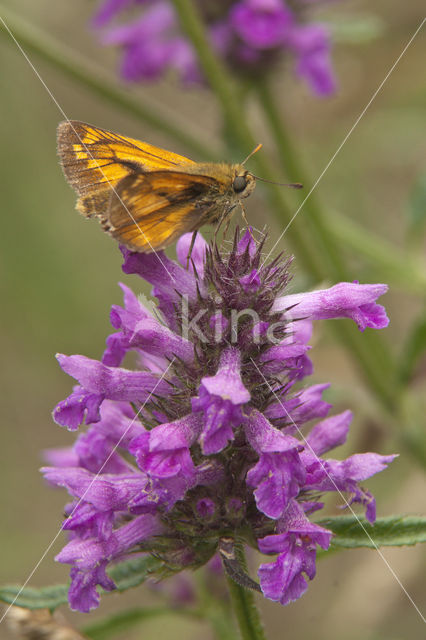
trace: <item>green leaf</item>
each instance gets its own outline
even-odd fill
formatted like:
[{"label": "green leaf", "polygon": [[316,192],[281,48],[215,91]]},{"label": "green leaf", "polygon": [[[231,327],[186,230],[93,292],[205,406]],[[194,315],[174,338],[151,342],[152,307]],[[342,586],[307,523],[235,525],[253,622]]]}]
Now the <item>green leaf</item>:
[{"label": "green leaf", "polygon": [[414,545],[418,543],[426,542],[426,517],[416,516],[392,516],[378,519],[373,526],[364,518],[358,518],[354,516],[340,516],[319,520],[318,524],[332,531],[335,535],[332,540],[330,549],[367,547],[374,548],[385,546],[395,546]]},{"label": "green leaf", "polygon": [[[16,585],[0,587],[0,601],[29,609],[36,609],[47,608],[52,611],[62,604],[67,603],[68,585],[56,585],[38,588],[34,587],[25,587],[21,592],[21,587]],[[162,567],[162,562],[153,557],[148,555],[143,557],[133,558],[117,565],[113,566],[108,572],[110,576],[114,581],[118,591],[123,591],[141,584],[151,575]],[[101,589],[100,593],[107,593]]]},{"label": "green leaf", "polygon": [[39,588],[31,587],[25,587],[21,592],[21,587],[18,585],[0,587],[0,601],[29,609],[40,609],[45,608],[52,610],[67,602],[68,585],[62,584]]},{"label": "green leaf", "polygon": [[147,555],[140,557],[130,559],[114,566],[109,569],[108,574],[115,582],[118,591],[124,591],[142,584],[148,577],[161,569],[163,565],[162,561],[157,559],[152,556]]},{"label": "green leaf", "polygon": [[407,340],[403,348],[401,360],[399,366],[399,378],[404,385],[410,382],[415,372],[418,363],[426,351],[426,315],[423,313],[421,318],[417,320],[412,328]]}]

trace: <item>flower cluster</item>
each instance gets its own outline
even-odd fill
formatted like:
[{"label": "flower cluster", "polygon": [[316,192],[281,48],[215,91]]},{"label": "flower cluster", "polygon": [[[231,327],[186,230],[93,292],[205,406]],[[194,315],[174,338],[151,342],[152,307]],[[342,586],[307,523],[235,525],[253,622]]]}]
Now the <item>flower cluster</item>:
[{"label": "flower cluster", "polygon": [[[97,584],[110,591],[115,585],[106,572],[107,565],[137,553],[153,553],[176,572],[206,564],[216,553],[224,539],[241,538],[265,554],[277,556],[259,567],[260,588],[266,597],[285,604],[300,597],[315,574],[316,544],[325,549],[330,545],[331,532],[310,520],[310,515],[323,508],[322,496],[327,492],[345,493],[348,504],[361,503],[370,522],[375,521],[375,498],[358,484],[383,469],[395,457],[366,453],[339,460],[323,456],[346,440],[352,413],[328,416],[331,406],[322,397],[327,384],[304,385],[303,379],[313,371],[308,352],[313,319],[352,318],[360,329],[385,327],[389,320],[376,299],[386,291],[386,286],[345,283],[309,293],[282,295],[289,280],[289,261],[281,257],[262,265],[262,245],[255,242],[249,230],[242,236],[237,232],[229,253],[208,246],[199,234],[188,263],[187,256],[192,235],[184,235],[177,244],[178,263],[161,254],[137,254],[124,249],[124,273],[140,275],[151,284],[159,305],[153,314],[129,288],[123,285],[124,307],[113,305],[110,319],[116,331],[110,336],[101,362],[79,355],[57,357],[63,370],[79,382],[69,397],[55,408],[54,419],[74,431],[84,421],[88,426],[72,447],[47,453],[50,466],[42,469],[49,484],[65,487],[72,496],[64,526],[71,538],[56,559],[71,566],[70,604],[73,609],[88,611],[99,603]],[[130,351],[137,364],[132,370],[121,365]]]},{"label": "flower cluster", "polygon": [[[280,58],[282,53],[289,54],[294,61],[296,74],[305,81],[317,95],[328,95],[335,90],[335,81],[330,59],[330,35],[326,25],[306,22],[307,3],[302,0],[290,3],[283,0],[215,0],[211,2],[199,2],[199,8],[206,22],[211,43],[215,50],[231,67],[248,74],[266,70]],[[133,81],[156,79],[168,69],[175,69],[186,83],[197,83],[203,80],[193,48],[181,32],[172,2],[167,0],[104,0],[94,18],[95,27],[104,29],[102,39],[104,44],[123,47],[123,59],[121,73],[126,80]],[[136,17],[124,24],[110,23],[116,16],[131,7],[136,8]]]}]

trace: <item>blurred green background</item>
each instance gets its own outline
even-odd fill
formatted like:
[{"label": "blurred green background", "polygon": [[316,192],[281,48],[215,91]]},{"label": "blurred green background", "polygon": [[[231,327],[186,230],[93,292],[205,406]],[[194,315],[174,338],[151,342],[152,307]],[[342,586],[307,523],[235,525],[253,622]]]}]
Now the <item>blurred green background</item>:
[{"label": "blurred green background", "polygon": [[[75,195],[65,182],[56,159],[55,129],[63,117],[52,95],[69,118],[87,121],[186,154],[187,149],[100,99],[35,56],[29,56],[51,92],[50,96],[12,40],[3,34],[0,39],[1,141],[0,167],[2,222],[0,241],[1,356],[0,387],[2,425],[1,470],[2,525],[0,532],[1,583],[23,583],[60,528],[65,493],[46,488],[38,472],[43,448],[72,444],[73,436],[54,424],[49,414],[56,403],[70,393],[72,382],[57,366],[54,352],[79,353],[98,359],[110,329],[108,317],[110,305],[122,301],[116,281],[123,281],[141,291],[141,281],[122,275],[120,255],[115,243],[93,223],[86,221],[74,211]],[[318,193],[325,206],[365,225],[366,241],[372,232],[417,256],[425,251],[418,234],[409,234],[409,201],[416,184],[425,171],[426,133],[426,31],[422,30],[318,186]],[[423,622],[387,566],[387,561],[419,608],[425,605],[424,556],[420,548],[384,549],[386,561],[373,551],[359,550],[338,554],[318,563],[318,575],[303,598],[286,609],[265,600],[260,602],[270,640],[282,638],[303,639],[394,640],[424,638]],[[283,69],[276,75],[275,88],[297,147],[315,181],[419,24],[425,9],[423,0],[370,2],[358,0],[329,5],[327,15],[346,25],[374,10],[373,35],[358,43],[349,42],[342,28],[333,55],[340,91],[332,99],[315,99]],[[331,381],[331,397],[338,407],[353,409],[355,417],[348,445],[337,456],[372,449],[383,453],[402,450],[396,431],[391,430],[340,344],[318,323],[314,338],[315,382]],[[88,25],[96,3],[84,1],[12,0],[4,4],[86,59],[114,81],[118,59],[115,51],[100,48]],[[127,89],[216,151],[220,126],[217,104],[207,90],[183,90],[173,77],[159,83]],[[425,508],[424,473],[408,452],[404,452],[389,470],[367,483],[378,499],[378,514],[421,513]],[[401,352],[409,327],[422,308],[422,297],[391,283],[391,290],[384,301],[391,319],[386,338]],[[211,637],[208,628],[172,618],[149,622],[125,638],[186,638]],[[67,580],[67,568],[52,561],[64,542],[61,534],[41,563],[30,584],[40,585]],[[153,600],[148,588],[141,588],[126,595],[105,596],[95,617]],[[258,228],[268,225],[274,240],[281,230],[259,190],[246,206],[249,219]],[[377,282],[378,272],[349,252],[352,278],[365,282]],[[268,152],[269,138],[255,104],[248,111],[253,132]],[[298,265],[295,257],[293,291],[314,284]],[[88,617],[66,612],[68,619],[77,626],[88,622]],[[424,390],[419,371],[414,386],[420,396]],[[294,223],[304,230],[303,209]],[[278,249],[292,251],[284,238]],[[0,637],[10,637],[2,624]]]}]

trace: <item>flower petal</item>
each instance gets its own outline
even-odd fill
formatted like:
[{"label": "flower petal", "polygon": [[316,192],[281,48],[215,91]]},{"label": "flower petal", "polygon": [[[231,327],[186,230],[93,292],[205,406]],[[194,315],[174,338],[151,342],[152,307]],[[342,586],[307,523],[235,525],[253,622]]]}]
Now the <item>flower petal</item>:
[{"label": "flower petal", "polygon": [[125,401],[145,401],[153,392],[157,394],[166,393],[171,389],[167,382],[150,373],[138,371],[131,371],[123,368],[109,367],[98,361],[79,355],[68,356],[61,354],[57,354],[57,358],[62,369],[68,374],[78,380],[84,389],[92,394],[98,394],[107,399]]},{"label": "flower petal", "polygon": [[[194,272],[194,266],[199,279],[201,281],[204,275],[204,265],[206,253],[208,245],[200,233],[197,234],[192,250],[188,267],[190,271]],[[191,245],[193,233],[186,233],[180,237],[176,245],[176,252],[178,260],[185,269],[187,268],[187,262],[189,251]]]},{"label": "flower petal", "polygon": [[309,317],[313,319],[321,319],[351,317],[362,331],[367,327],[378,329],[386,327],[389,322],[384,309],[381,305],[376,304],[376,299],[385,293],[389,287],[383,284],[370,284],[346,283],[342,282],[328,289],[315,291],[308,293],[293,294],[276,299],[273,308],[275,312],[284,311],[286,318],[293,320],[299,318]]},{"label": "flower petal", "polygon": [[197,412],[203,411],[205,416],[205,424],[200,438],[200,442],[204,455],[220,452],[233,438],[233,427],[240,425],[243,419],[241,407],[250,401],[250,394],[242,382],[240,371],[240,353],[236,348],[230,347],[223,351],[216,375],[202,378],[198,397],[192,399],[192,409]]},{"label": "flower petal", "polygon": [[345,411],[340,414],[328,418],[316,424],[312,429],[306,439],[314,453],[319,456],[336,447],[344,443],[346,440],[350,425],[353,415],[351,411]]}]

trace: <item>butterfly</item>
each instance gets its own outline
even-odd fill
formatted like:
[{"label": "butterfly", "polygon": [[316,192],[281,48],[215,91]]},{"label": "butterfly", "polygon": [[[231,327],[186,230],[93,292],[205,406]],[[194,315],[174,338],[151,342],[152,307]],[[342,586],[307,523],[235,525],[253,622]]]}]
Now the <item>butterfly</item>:
[{"label": "butterfly", "polygon": [[[220,225],[223,221],[230,220],[230,214],[241,201],[253,192],[256,182],[255,176],[245,169],[244,162],[240,164],[214,163],[198,163],[167,150],[78,121],[65,121],[58,125],[58,152],[66,179],[78,194],[77,208],[84,216],[98,218],[104,230],[128,248],[138,252],[150,252],[164,249],[184,233],[196,231],[206,224]],[[260,148],[259,144],[249,157]]]}]

